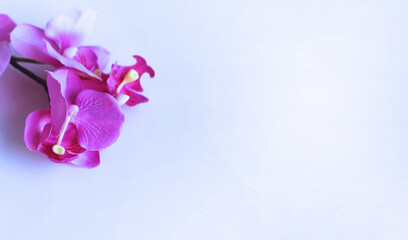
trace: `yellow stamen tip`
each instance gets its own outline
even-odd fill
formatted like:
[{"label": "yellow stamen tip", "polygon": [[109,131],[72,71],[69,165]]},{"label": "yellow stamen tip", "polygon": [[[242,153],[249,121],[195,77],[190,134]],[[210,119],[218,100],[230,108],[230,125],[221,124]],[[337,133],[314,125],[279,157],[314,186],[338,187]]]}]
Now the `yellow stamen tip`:
[{"label": "yellow stamen tip", "polygon": [[60,155],[64,155],[65,153],[65,148],[63,146],[59,145],[54,145],[52,149],[55,154]]},{"label": "yellow stamen tip", "polygon": [[139,76],[138,72],[133,69],[131,69],[125,76],[123,80],[123,82],[128,83],[130,83],[136,81],[139,77]]},{"label": "yellow stamen tip", "polygon": [[103,75],[102,74],[102,71],[99,69],[97,69],[92,72],[99,76]]}]

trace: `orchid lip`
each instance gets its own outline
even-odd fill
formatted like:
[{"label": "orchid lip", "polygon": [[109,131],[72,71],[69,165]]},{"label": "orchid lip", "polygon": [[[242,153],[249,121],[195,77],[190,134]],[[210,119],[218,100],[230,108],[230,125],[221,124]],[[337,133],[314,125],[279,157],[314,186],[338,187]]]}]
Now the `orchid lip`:
[{"label": "orchid lip", "polygon": [[78,113],[79,109],[77,105],[70,105],[68,108],[68,113],[66,118],[62,126],[60,133],[58,137],[57,142],[53,147],[52,149],[55,154],[60,155],[64,155],[65,153],[65,148],[61,145],[63,138],[68,126],[71,119]]}]

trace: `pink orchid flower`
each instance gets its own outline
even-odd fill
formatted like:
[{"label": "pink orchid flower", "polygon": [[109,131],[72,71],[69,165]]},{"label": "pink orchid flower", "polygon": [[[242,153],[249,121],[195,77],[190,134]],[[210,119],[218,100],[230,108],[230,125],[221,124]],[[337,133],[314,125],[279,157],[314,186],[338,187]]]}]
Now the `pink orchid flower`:
[{"label": "pink orchid flower", "polygon": [[4,14],[0,14],[0,75],[2,74],[8,65],[10,61],[11,56],[11,52],[9,44],[10,42],[10,35],[11,31],[15,28],[16,25],[8,16]]},{"label": "pink orchid flower", "polygon": [[143,91],[140,81],[141,76],[145,73],[149,73],[150,77],[154,77],[155,73],[153,69],[146,63],[145,59],[140,56],[134,56],[137,62],[131,66],[122,66],[115,64],[112,67],[111,72],[106,80],[109,92],[116,98],[120,105],[125,103],[129,106],[134,106],[141,103],[147,102],[149,99],[139,93]]},{"label": "pink orchid flower", "polygon": [[46,155],[52,162],[70,164],[75,166],[91,168],[98,166],[100,162],[99,151],[88,151],[78,144],[77,135],[77,130],[74,124],[70,123],[65,131],[64,136],[60,144],[65,147],[65,152],[62,154],[56,154],[52,149],[55,144],[58,140],[58,136],[51,134],[53,127],[50,109],[42,109],[44,110],[39,110],[32,113],[27,117],[25,130],[24,139],[28,148],[33,151],[38,151]]},{"label": "pink orchid flower", "polygon": [[117,102],[110,94],[96,91],[92,89],[87,89],[75,71],[62,68],[48,74],[47,82],[51,103],[51,109],[40,110],[30,114],[27,119],[24,137],[27,146],[30,150],[42,152],[51,160],[58,163],[68,163],[79,166],[86,167],[94,167],[99,165],[99,150],[106,148],[115,142],[119,135],[121,127],[124,121],[124,117]]},{"label": "pink orchid flower", "polygon": [[41,62],[49,64],[57,68],[62,67],[67,67],[75,69],[89,76],[100,79],[101,73],[108,63],[110,53],[104,48],[97,46],[79,46],[85,36],[91,29],[96,16],[96,11],[92,9],[87,9],[82,11],[73,9],[69,11],[58,14],[47,23],[45,29],[42,29],[29,24],[20,24],[11,32],[11,42],[13,46],[17,51],[26,56]]}]

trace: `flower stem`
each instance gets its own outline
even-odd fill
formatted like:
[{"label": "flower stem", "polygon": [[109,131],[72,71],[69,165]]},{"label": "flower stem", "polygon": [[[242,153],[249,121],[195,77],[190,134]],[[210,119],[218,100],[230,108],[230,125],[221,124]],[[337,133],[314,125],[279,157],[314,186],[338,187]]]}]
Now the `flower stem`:
[{"label": "flower stem", "polygon": [[25,58],[18,57],[12,56],[11,58],[15,60],[17,62],[22,62],[36,64],[44,64],[44,63],[36,61],[36,60]]},{"label": "flower stem", "polygon": [[22,66],[18,63],[19,61],[24,62],[28,62],[33,63],[38,62],[34,60],[30,61],[28,61],[32,59],[23,59],[25,60],[21,61],[22,58],[19,58],[12,56],[10,60],[10,64],[18,70],[38,83],[42,85],[47,93],[48,93],[48,89],[47,85],[46,80],[41,78],[37,76],[33,73],[27,69]]}]

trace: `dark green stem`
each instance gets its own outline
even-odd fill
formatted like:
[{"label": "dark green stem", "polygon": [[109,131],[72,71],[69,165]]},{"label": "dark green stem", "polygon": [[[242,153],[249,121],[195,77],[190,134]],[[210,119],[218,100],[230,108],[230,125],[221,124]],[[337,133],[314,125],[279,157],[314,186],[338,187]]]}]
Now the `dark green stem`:
[{"label": "dark green stem", "polygon": [[[10,64],[18,70],[38,83],[42,85],[47,93],[48,93],[48,89],[47,85],[46,80],[39,77],[27,69],[22,66],[18,63],[20,58],[15,58],[17,57],[12,56],[10,60]],[[24,62],[28,62],[30,61],[25,61],[24,59]],[[37,61],[33,60],[31,61],[35,61],[36,62]],[[34,62],[30,62],[33,63],[35,63]],[[29,60],[28,58],[27,60]]]},{"label": "dark green stem", "polygon": [[18,62],[22,62],[36,64],[44,64],[44,63],[36,61],[36,60],[25,58],[17,57],[13,56],[11,57],[14,61]]}]

